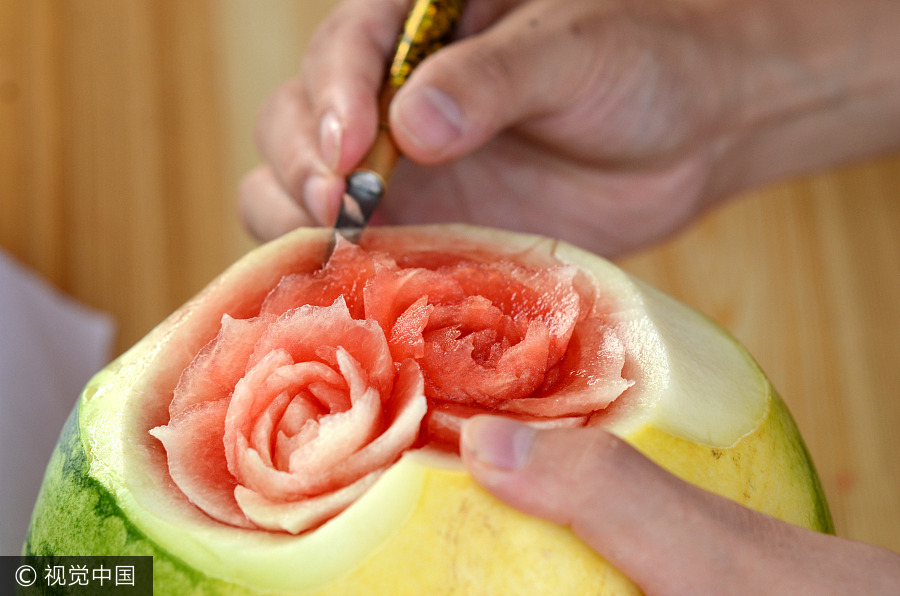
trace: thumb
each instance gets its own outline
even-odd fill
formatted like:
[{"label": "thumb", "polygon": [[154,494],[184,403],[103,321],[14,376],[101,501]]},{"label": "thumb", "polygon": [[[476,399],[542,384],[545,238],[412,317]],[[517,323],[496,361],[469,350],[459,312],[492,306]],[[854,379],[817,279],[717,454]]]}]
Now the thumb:
[{"label": "thumb", "polygon": [[427,59],[414,71],[409,80],[397,93],[390,106],[390,122],[395,139],[405,155],[420,163],[435,164],[458,158],[475,150],[503,130],[532,117],[559,113],[571,103],[584,83],[585,69],[596,68],[598,61],[593,51],[600,44],[588,34],[573,36],[570,29],[582,17],[576,12],[590,9],[593,3],[567,2],[564,7],[555,0],[548,9],[543,2],[528,3],[514,10],[482,32],[451,44]]},{"label": "thumb", "polygon": [[523,512],[571,527],[578,536],[649,593],[717,593],[724,578],[735,578],[742,571],[753,572],[753,565],[765,556],[752,537],[777,535],[783,524],[684,482],[671,475],[622,440],[598,428],[539,430],[508,419],[479,416],[468,420],[462,430],[461,449],[464,462],[475,479],[500,499]]}]

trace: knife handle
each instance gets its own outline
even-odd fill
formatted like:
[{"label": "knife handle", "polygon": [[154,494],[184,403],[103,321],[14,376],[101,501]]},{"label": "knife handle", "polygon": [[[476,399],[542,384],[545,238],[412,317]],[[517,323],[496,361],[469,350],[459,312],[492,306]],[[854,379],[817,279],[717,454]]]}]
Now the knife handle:
[{"label": "knife handle", "polygon": [[461,16],[466,0],[416,0],[411,7],[396,45],[396,49],[379,100],[379,129],[375,141],[357,168],[348,178],[348,186],[352,185],[354,180],[367,179],[370,186],[374,184],[380,185],[380,192],[377,188],[369,189],[369,193],[376,191],[380,198],[390,179],[399,156],[399,151],[388,126],[388,112],[391,100],[417,66],[427,57],[448,43]]},{"label": "knife handle", "polygon": [[463,11],[465,0],[416,0],[409,13],[397,43],[397,48],[388,73],[388,88],[397,89],[406,81],[413,70],[428,56],[432,54],[449,42]]},{"label": "knife handle", "polygon": [[454,29],[461,16],[465,0],[415,0],[405,22],[397,43],[395,53],[379,98],[379,127],[374,143],[355,170],[349,174],[335,226],[346,238],[357,238],[384,194],[400,155],[388,125],[388,112],[391,101],[398,90],[422,61],[450,41]]}]

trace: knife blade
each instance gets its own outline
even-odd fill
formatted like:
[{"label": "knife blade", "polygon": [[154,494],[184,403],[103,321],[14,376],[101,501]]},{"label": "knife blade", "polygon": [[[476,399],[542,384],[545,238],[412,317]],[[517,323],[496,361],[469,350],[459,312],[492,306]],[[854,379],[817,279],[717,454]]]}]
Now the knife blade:
[{"label": "knife blade", "polygon": [[448,43],[461,16],[466,0],[415,0],[407,16],[379,98],[379,124],[375,141],[358,166],[346,177],[346,187],[335,225],[336,232],[353,242],[357,242],[374,209],[378,206],[387,188],[400,154],[392,136],[388,122],[388,110],[392,99],[418,65],[427,57]]}]

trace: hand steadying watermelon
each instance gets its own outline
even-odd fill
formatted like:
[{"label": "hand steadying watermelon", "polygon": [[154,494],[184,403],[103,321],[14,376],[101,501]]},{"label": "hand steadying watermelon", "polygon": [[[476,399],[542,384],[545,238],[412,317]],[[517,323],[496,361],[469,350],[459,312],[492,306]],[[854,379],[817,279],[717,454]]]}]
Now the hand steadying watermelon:
[{"label": "hand steadying watermelon", "polygon": [[462,421],[477,413],[494,413],[546,427],[601,426],[620,436],[681,477],[751,507],[813,530],[831,531],[831,522],[817,477],[789,414],[753,360],[730,336],[704,317],[639,282],[598,257],[553,240],[468,226],[368,229],[359,247],[343,242],[323,264],[332,237],[327,230],[301,230],[250,253],[89,383],[59,442],[38,501],[25,550],[34,554],[153,554],[155,588],[159,594],[308,593],[324,594],[627,593],[638,589],[565,528],[516,512],[485,493],[462,468],[457,451]]}]

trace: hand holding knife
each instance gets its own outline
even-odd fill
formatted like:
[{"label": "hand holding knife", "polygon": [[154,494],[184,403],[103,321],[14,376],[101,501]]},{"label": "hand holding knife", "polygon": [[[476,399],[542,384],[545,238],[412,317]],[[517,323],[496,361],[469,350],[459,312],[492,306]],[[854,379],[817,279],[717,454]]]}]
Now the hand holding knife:
[{"label": "hand holding knife", "polygon": [[357,240],[373,211],[382,198],[399,157],[399,153],[388,126],[388,110],[391,100],[419,63],[448,42],[461,15],[466,0],[415,0],[404,25],[379,101],[379,129],[374,143],[357,168],[347,178],[347,184],[335,225],[336,232],[353,241]]}]

